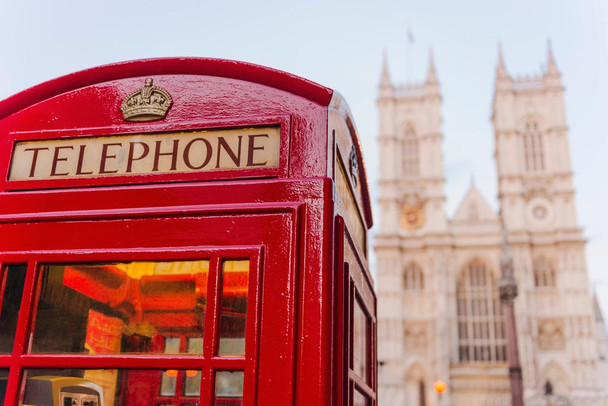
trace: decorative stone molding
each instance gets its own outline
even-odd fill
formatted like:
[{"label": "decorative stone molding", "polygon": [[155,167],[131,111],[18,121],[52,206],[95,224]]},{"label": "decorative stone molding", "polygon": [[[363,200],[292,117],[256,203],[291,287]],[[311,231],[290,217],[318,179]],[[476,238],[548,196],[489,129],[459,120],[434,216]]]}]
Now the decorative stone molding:
[{"label": "decorative stone molding", "polygon": [[533,197],[543,197],[550,200],[553,196],[552,191],[551,193],[552,187],[551,180],[545,178],[535,177],[523,181],[523,196],[526,201],[530,201]]},{"label": "decorative stone molding", "polygon": [[427,338],[426,323],[422,322],[406,322],[404,329],[405,343],[406,351],[411,352],[425,352],[426,346],[428,340]]},{"label": "decorative stone molding", "polygon": [[563,327],[561,322],[556,320],[546,320],[538,324],[538,340],[539,348],[544,351],[548,351],[565,350],[565,338],[563,332]]}]

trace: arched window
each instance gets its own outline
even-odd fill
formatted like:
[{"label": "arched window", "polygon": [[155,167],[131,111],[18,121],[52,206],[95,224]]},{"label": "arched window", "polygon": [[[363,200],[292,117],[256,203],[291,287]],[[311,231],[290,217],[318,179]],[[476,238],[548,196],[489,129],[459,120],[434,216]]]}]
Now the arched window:
[{"label": "arched window", "polygon": [[[570,387],[568,375],[562,367],[554,361],[550,361],[540,374],[541,379],[540,382],[545,382],[544,384],[543,391],[546,396],[562,397],[559,395],[569,391]],[[566,405],[571,403],[562,403]],[[557,402],[554,404],[562,404]]]},{"label": "arched window", "polygon": [[404,176],[417,176],[419,173],[419,154],[418,141],[414,130],[412,126],[408,124],[403,135],[402,144],[402,168]]},{"label": "arched window", "polygon": [[525,125],[523,136],[524,157],[525,167],[526,171],[540,171],[544,170],[544,154],[541,134],[538,127],[538,123],[533,120],[528,120]]},{"label": "arched window", "polygon": [[458,340],[458,358],[460,362],[473,363],[501,363],[506,362],[506,341],[504,331],[504,322],[498,289],[495,279],[485,266],[483,262],[477,259],[470,262],[462,272],[457,283],[456,295],[457,305]]},{"label": "arched window", "polygon": [[534,281],[536,287],[556,287],[556,277],[555,272],[543,256],[537,259],[534,263]]},{"label": "arched window", "polygon": [[423,380],[420,380],[419,383],[418,405],[419,406],[426,406],[426,393],[425,384]]},{"label": "arched window", "polygon": [[405,405],[420,406],[427,406],[426,397],[425,373],[420,364],[416,363],[406,372],[405,393]]},{"label": "arched window", "polygon": [[405,268],[404,273],[404,290],[410,290],[419,291],[424,289],[424,277],[422,269],[414,262],[408,264]]}]

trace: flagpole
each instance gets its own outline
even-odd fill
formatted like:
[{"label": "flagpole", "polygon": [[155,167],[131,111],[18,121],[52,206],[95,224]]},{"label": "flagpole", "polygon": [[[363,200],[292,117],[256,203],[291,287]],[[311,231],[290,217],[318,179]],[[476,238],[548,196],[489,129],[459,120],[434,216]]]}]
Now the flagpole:
[{"label": "flagpole", "polygon": [[406,80],[409,84],[412,79],[412,45],[414,42],[414,38],[411,30],[409,26],[408,25],[407,32],[407,41],[408,45],[407,50],[407,76]]}]

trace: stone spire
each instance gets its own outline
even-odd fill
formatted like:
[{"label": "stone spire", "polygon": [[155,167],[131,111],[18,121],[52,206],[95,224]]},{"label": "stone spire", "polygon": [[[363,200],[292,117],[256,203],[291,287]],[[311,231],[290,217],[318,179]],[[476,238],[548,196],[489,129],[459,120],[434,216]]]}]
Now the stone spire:
[{"label": "stone spire", "polygon": [[435,65],[434,61],[434,57],[432,48],[430,49],[429,50],[429,63],[428,67],[426,83],[432,84],[436,84],[437,82],[437,77]]},{"label": "stone spire", "polygon": [[553,53],[550,39],[548,39],[547,42],[548,49],[547,50],[547,74],[550,75],[559,75],[559,73],[554,57]]},{"label": "stone spire", "polygon": [[[498,46],[498,61],[496,69],[495,88],[496,91],[503,90],[510,90],[512,86],[512,81],[507,71],[504,61],[501,43],[499,41]],[[496,92],[495,95],[496,98]]]},{"label": "stone spire", "polygon": [[380,83],[380,87],[389,86],[390,88],[391,84],[390,77],[388,67],[387,54],[386,50],[383,51],[382,68],[381,79]]},{"label": "stone spire", "polygon": [[383,57],[381,77],[379,85],[379,96],[382,100],[382,98],[392,97],[393,87],[390,78],[388,67],[387,54],[386,49],[383,53]]},{"label": "stone spire", "polygon": [[501,43],[499,41],[498,46],[498,62],[496,70],[496,79],[497,81],[501,79],[506,79],[510,80],[504,61]]},{"label": "stone spire", "polygon": [[440,97],[440,93],[439,84],[437,77],[432,47],[429,51],[429,61],[426,80],[424,83],[426,90],[429,95],[433,95],[435,97]]}]

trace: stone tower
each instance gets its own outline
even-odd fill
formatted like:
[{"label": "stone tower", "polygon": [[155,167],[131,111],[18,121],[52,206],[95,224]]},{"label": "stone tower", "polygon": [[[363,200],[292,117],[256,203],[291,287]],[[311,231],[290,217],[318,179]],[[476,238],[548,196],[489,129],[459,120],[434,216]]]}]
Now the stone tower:
[{"label": "stone tower", "polygon": [[[424,83],[396,86],[391,82],[385,58],[379,89],[378,107],[379,111],[380,172],[379,189],[380,227],[376,238],[378,306],[379,405],[436,406],[439,400],[431,387],[436,380],[446,381],[448,387],[440,405],[510,405],[510,399],[503,311],[498,296],[502,236],[499,216],[473,182],[451,219],[444,214],[444,177],[441,147],[441,94],[432,56]],[[602,386],[602,364],[598,350],[597,323],[587,277],[584,234],[577,223],[562,81],[550,47],[546,67],[540,75],[526,78],[512,78],[507,71],[501,51],[497,66],[492,120],[494,124],[499,206],[503,214],[519,289],[515,304],[518,340],[526,405],[545,404],[547,397],[574,405],[608,405],[605,390]]]},{"label": "stone tower", "polygon": [[425,82],[395,86],[391,83],[385,57],[378,97],[381,165],[379,184],[380,230],[376,238],[376,251],[378,267],[379,326],[380,396],[392,404],[402,405],[408,398],[427,403],[431,392],[431,383],[439,370],[447,377],[449,365],[449,352],[447,347],[446,282],[442,277],[447,268],[447,249],[449,245],[448,225],[444,209],[444,178],[441,124],[441,94],[432,54],[430,56]]},{"label": "stone tower", "polygon": [[539,387],[549,383],[554,393],[567,396],[575,404],[596,404],[586,402],[601,394],[606,382],[600,380],[600,361],[596,342],[593,301],[589,286],[585,255],[585,238],[576,218],[575,197],[570,156],[562,79],[549,43],[545,70],[539,75],[521,78],[512,78],[507,71],[503,57],[500,51],[496,74],[492,121],[494,126],[496,166],[497,170],[499,199],[512,247],[521,295],[516,303],[525,394],[531,399]]}]

